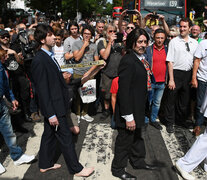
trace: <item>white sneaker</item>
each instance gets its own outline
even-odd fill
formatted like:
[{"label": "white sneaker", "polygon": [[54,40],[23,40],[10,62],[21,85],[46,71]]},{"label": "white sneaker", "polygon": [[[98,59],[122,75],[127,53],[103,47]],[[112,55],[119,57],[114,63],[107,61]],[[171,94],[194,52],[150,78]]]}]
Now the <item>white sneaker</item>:
[{"label": "white sneaker", "polygon": [[205,162],[204,164],[204,169],[206,173],[207,171],[207,164]]},{"label": "white sneaker", "polygon": [[6,170],[0,162],[0,174],[3,174]]},{"label": "white sneaker", "polygon": [[18,166],[19,165],[27,163],[29,163],[35,159],[35,156],[34,155],[28,156],[30,155],[23,154],[18,160],[14,161],[14,165]]},{"label": "white sneaker", "polygon": [[91,122],[95,119],[91,117],[87,114],[83,116],[81,116],[81,120],[82,119],[88,122]]},{"label": "white sneaker", "polygon": [[78,124],[80,124],[80,122],[81,116],[79,115],[77,115]]},{"label": "white sneaker", "polygon": [[181,170],[181,166],[180,168],[177,163],[176,161],[175,166],[176,168],[179,172],[182,177],[187,180],[195,180],[195,177],[191,175],[187,172],[182,169]]}]

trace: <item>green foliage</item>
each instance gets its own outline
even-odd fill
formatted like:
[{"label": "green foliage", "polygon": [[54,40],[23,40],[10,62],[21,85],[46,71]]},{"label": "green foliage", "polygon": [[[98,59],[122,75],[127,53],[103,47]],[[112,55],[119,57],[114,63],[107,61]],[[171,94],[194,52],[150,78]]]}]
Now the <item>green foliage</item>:
[{"label": "green foliage", "polygon": [[113,0],[113,6],[116,7],[122,6],[122,0]]},{"label": "green foliage", "polygon": [[77,9],[82,13],[83,17],[88,17],[95,16],[98,14],[111,14],[112,10],[112,5],[105,0],[62,0],[61,4],[59,0],[41,0],[43,1],[37,0],[25,0],[25,1],[29,7],[30,7],[33,9],[37,9],[43,12],[50,12],[54,13],[54,7],[60,4],[61,7],[58,6],[58,12],[61,11],[62,11],[63,16],[66,18],[72,18],[76,17]]}]

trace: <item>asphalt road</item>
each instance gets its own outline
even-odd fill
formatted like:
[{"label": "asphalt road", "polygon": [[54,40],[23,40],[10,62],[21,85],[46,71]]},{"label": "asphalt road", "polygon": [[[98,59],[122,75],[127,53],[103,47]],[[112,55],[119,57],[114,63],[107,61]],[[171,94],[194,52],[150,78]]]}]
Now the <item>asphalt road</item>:
[{"label": "asphalt road", "polygon": [[[151,163],[156,163],[160,166],[160,170],[155,171],[139,170],[134,170],[128,163],[127,171],[135,175],[138,179],[147,180],[174,180],[183,179],[174,171],[173,164],[179,157],[183,156],[195,140],[190,131],[176,125],[176,132],[171,135],[167,133],[164,126],[162,132],[149,125],[146,132],[142,134],[145,140],[146,152],[146,162]],[[87,178],[90,180],[112,180],[118,179],[111,175],[110,168],[113,157],[114,144],[117,132],[110,128],[110,117],[104,121],[100,121],[100,112],[95,116],[95,120],[91,123],[82,120],[80,124],[81,133],[77,136],[74,136],[74,140],[76,144],[76,151],[79,157],[81,163],[85,166],[95,166],[95,172],[92,176]],[[61,168],[57,170],[44,173],[40,173],[38,168],[38,152],[41,135],[43,128],[43,122],[39,122],[37,123],[26,123],[23,125],[31,131],[26,134],[17,133],[18,143],[22,148],[22,149],[28,153],[36,153],[37,160],[31,164],[27,165],[22,165],[17,167],[13,165],[12,160],[10,159],[7,147],[1,143],[1,153],[0,162],[2,162],[7,170],[7,172],[0,176],[0,180],[5,180],[9,179],[16,180],[22,179],[27,180],[68,180],[85,179],[71,176],[68,172],[62,155],[57,162],[63,165]],[[207,179],[201,165],[192,173],[199,179]]]}]

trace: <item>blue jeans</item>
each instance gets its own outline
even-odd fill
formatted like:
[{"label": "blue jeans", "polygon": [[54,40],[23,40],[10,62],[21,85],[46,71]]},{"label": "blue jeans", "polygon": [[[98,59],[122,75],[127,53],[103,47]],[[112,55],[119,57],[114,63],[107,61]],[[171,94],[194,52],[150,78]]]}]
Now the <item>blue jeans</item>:
[{"label": "blue jeans", "polygon": [[[159,82],[157,83],[152,83],[151,85],[152,89],[150,94],[149,92],[149,98],[148,96],[149,102],[149,106],[151,107],[151,111],[150,118],[151,122],[155,122],[158,115],[158,114],[160,107],[161,100],[164,92],[165,87],[165,83],[163,82]],[[145,123],[149,122],[149,118],[145,117]]]},{"label": "blue jeans", "polygon": [[160,82],[156,83],[152,83],[152,94],[151,109],[151,122],[155,122],[158,115],[159,109],[160,109],[160,105],[163,94],[165,87],[165,83],[163,82]]},{"label": "blue jeans", "polygon": [[9,149],[12,160],[17,160],[21,157],[23,153],[21,148],[16,145],[16,136],[13,131],[12,125],[11,124],[11,120],[8,109],[6,105],[4,100],[2,99],[0,99],[0,131],[4,138],[5,142],[7,145]]},{"label": "blue jeans", "polygon": [[198,80],[198,85],[196,99],[197,97],[196,112],[196,116],[195,114],[196,118],[195,116],[196,120],[196,123],[195,121],[196,126],[200,126],[203,125],[204,119],[203,115],[204,114],[200,113],[200,109],[202,105],[204,98],[206,90],[207,84],[207,82],[205,82]]}]

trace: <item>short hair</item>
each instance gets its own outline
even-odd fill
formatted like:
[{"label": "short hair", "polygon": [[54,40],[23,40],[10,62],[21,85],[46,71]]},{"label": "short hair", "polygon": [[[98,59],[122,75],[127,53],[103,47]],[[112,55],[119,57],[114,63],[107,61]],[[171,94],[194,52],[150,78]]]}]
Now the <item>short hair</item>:
[{"label": "short hair", "polygon": [[96,22],[96,26],[98,23],[104,23],[105,25],[105,21],[103,20],[97,20]]},{"label": "short hair", "polygon": [[35,40],[36,40],[39,45],[42,45],[41,40],[45,39],[46,38],[48,33],[54,34],[54,32],[51,26],[50,26],[46,24],[39,24],[36,28],[34,35]]},{"label": "short hair", "polygon": [[192,21],[188,18],[184,17],[185,18],[181,18],[180,22],[179,20],[179,26],[181,22],[188,22],[189,27],[193,26],[192,25]]},{"label": "short hair", "polygon": [[79,27],[77,22],[76,21],[72,21],[69,23],[68,32],[69,30],[69,34],[71,34],[70,29],[72,26],[76,26],[78,29],[79,32]]},{"label": "short hair", "polygon": [[62,29],[60,30],[59,30],[55,32],[55,36],[60,36],[62,39],[64,35],[64,31]]},{"label": "short hair", "polygon": [[154,38],[156,34],[161,33],[165,34],[165,38],[167,36],[165,30],[164,30],[161,28],[157,29],[156,29],[154,33]]},{"label": "short hair", "polygon": [[137,41],[140,36],[143,35],[147,38],[147,43],[149,42],[149,38],[150,39],[148,34],[144,29],[140,28],[135,28],[134,30],[130,32],[127,36],[126,43],[126,49],[129,50],[133,49],[134,43],[135,45]]},{"label": "short hair", "polygon": [[92,36],[96,35],[95,34],[94,28],[93,27],[89,25],[85,25],[83,28],[81,33],[83,37],[83,34],[86,29],[90,31]]}]

